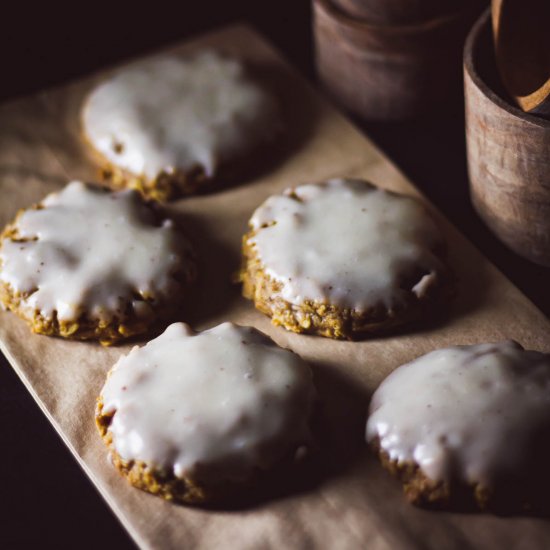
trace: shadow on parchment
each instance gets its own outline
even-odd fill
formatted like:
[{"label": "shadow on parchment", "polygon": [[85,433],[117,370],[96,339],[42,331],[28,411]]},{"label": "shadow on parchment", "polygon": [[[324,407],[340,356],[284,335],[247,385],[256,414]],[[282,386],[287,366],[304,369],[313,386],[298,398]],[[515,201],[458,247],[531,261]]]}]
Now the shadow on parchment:
[{"label": "shadow on parchment", "polygon": [[196,254],[197,268],[198,273],[196,282],[186,290],[186,296],[178,320],[186,322],[193,327],[200,325],[228,310],[234,302],[240,298],[240,285],[234,284],[234,277],[240,266],[240,254],[236,251],[232,250],[217,237],[207,223],[198,216],[188,212],[171,211],[170,215],[189,240]]},{"label": "shadow on parchment", "polygon": [[244,490],[238,489],[237,493],[228,497],[227,501],[200,507],[206,510],[215,510],[219,512],[241,512],[269,502],[286,499],[305,493],[313,492],[329,479],[344,474],[346,470],[360,455],[360,451],[365,449],[364,433],[368,396],[335,365],[320,363],[311,364],[314,375],[314,382],[318,392],[318,401],[312,418],[312,429],[316,446],[303,461],[296,463],[291,460],[272,470],[260,474],[258,482],[251,488]]},{"label": "shadow on parchment", "polygon": [[[476,257],[472,258],[474,252],[468,242],[462,251],[455,250],[453,255],[449,260],[450,265],[456,275],[456,293],[450,305],[449,312],[449,316],[457,319],[468,316],[478,310],[482,309],[489,292],[489,286],[491,281],[491,277],[487,272],[487,263],[482,257]],[[460,242],[458,246],[463,247],[464,243]]]},{"label": "shadow on parchment", "polygon": [[438,303],[429,306],[425,311],[421,311],[419,318],[403,325],[365,334],[358,338],[359,341],[380,340],[402,336],[418,336],[444,327],[483,308],[484,302],[487,298],[490,280],[488,274],[484,271],[485,263],[480,262],[476,265],[463,266],[458,264],[458,254],[447,262],[451,270],[448,295],[441,298]]},{"label": "shadow on parchment", "polygon": [[5,178],[9,178],[14,177],[23,181],[30,179],[35,180],[49,184],[58,186],[62,186],[66,184],[67,180],[61,177],[44,173],[36,170],[32,168],[13,164],[2,164],[0,167],[0,189],[2,186],[2,180]]}]

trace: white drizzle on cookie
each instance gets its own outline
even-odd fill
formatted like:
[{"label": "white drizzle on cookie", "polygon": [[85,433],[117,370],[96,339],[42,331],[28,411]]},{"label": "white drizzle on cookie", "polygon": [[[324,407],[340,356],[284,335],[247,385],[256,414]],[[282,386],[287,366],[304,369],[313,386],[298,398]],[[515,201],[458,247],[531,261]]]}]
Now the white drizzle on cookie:
[{"label": "white drizzle on cookie", "polygon": [[444,268],[433,250],[443,245],[439,231],[419,201],[380,189],[362,180],[334,179],[324,183],[304,185],[269,198],[254,213],[250,221],[252,232],[249,241],[268,276],[282,284],[280,295],[287,302],[298,305],[306,301],[326,303],[362,312],[379,305],[391,308],[412,292],[420,297],[433,285]]},{"label": "white drizzle on cookie", "polygon": [[75,181],[59,192],[48,195],[37,208],[24,211],[12,225],[16,235],[3,238],[0,250],[0,281],[9,285],[22,299],[22,307],[40,313],[45,319],[56,315],[59,321],[77,320],[82,313],[89,318],[107,322],[114,317],[122,318],[126,306],[130,303],[134,316],[143,317],[151,314],[151,307],[141,298],[151,298],[158,302],[174,298],[181,290],[181,285],[193,276],[194,270],[189,247],[182,235],[176,231],[171,220],[165,219],[158,225],[152,212],[135,191],[109,192]]},{"label": "white drizzle on cookie", "polygon": [[[373,396],[366,431],[368,442],[378,438],[382,450],[399,463],[415,463],[428,478],[438,481],[457,479],[468,484],[478,483],[490,488],[498,475],[505,473],[518,474],[533,450],[533,439],[550,438],[550,356],[534,351],[526,351],[514,342],[508,342],[453,347],[434,351],[398,368],[384,380]],[[538,432],[543,427],[545,435]]]},{"label": "white drizzle on cookie", "polygon": [[111,163],[134,174],[152,180],[163,172],[186,171],[201,166],[208,177],[213,176],[220,163],[229,162],[246,154],[260,143],[269,139],[279,130],[278,109],[275,100],[257,84],[246,78],[242,63],[207,50],[188,58],[162,57],[140,62],[122,70],[93,90],[85,106],[83,114],[84,131],[92,145]]},{"label": "white drizzle on cookie", "polygon": [[249,476],[255,468],[268,468],[302,446],[310,443],[311,437],[308,425],[315,395],[310,367],[297,355],[279,347],[255,329],[226,323],[200,333],[194,333],[182,322],[168,327],[164,333],[141,348],[135,347],[114,366],[101,393],[102,415],[114,415],[109,427],[117,453],[125,460],[140,460],[156,468],[166,468],[178,477],[200,478],[203,473],[208,479],[237,480]]}]

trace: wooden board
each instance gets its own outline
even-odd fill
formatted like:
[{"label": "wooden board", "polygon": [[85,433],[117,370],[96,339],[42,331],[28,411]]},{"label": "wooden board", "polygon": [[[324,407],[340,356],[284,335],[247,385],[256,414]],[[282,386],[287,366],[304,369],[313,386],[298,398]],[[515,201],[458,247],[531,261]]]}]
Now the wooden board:
[{"label": "wooden board", "polygon": [[[447,319],[393,336],[352,343],[291,334],[273,326],[244,299],[230,280],[239,262],[240,239],[250,214],[269,195],[293,185],[340,175],[365,177],[384,187],[410,194],[419,194],[396,168],[361,134],[290,69],[256,33],[240,25],[216,32],[175,50],[183,52],[208,45],[241,56],[260,69],[283,102],[289,131],[278,161],[258,178],[217,192],[178,201],[169,208],[187,229],[199,255],[201,278],[193,298],[180,316],[199,330],[226,320],[253,325],[311,361],[323,406],[321,453],[301,479],[292,478],[256,503],[237,509],[211,511],[172,505],[130,487],[111,467],[93,421],[94,403],[108,369],[129,346],[103,348],[93,343],[70,342],[30,334],[26,325],[10,313],[0,312],[0,347],[30,392],[136,542],[142,547],[323,548],[471,548],[550,547],[550,526],[544,520],[522,517],[500,518],[485,514],[435,513],[411,507],[402,497],[399,484],[386,474],[364,446],[363,435],[369,396],[383,378],[397,366],[421,354],[443,346],[513,338],[528,347],[550,352],[550,323],[506,278],[436,212],[449,243],[451,262],[459,277],[459,294]],[[80,139],[78,115],[83,96],[102,75],[0,107],[0,224],[7,223],[19,210],[75,178],[96,179],[97,169]]]}]

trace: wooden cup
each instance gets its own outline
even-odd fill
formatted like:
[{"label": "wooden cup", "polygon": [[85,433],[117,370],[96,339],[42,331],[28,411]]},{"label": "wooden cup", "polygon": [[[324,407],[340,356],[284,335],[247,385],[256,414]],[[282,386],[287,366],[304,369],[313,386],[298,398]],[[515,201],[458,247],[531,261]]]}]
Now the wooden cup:
[{"label": "wooden cup", "polygon": [[508,246],[517,253],[539,264],[550,266],[550,121],[525,113],[503,98],[497,73],[491,31],[490,14],[488,10],[474,26],[467,40],[464,53],[464,70],[466,113],[466,139],[471,198],[477,212],[494,233]]},{"label": "wooden cup", "polygon": [[313,0],[314,12],[314,32],[316,48],[316,60],[319,77],[330,95],[347,109],[363,118],[388,120],[410,117],[433,111],[449,102],[449,98],[461,94],[461,63],[463,42],[469,28],[478,13],[470,11],[432,20],[416,25],[395,26],[375,25],[360,21],[347,15],[335,7],[331,0]]}]

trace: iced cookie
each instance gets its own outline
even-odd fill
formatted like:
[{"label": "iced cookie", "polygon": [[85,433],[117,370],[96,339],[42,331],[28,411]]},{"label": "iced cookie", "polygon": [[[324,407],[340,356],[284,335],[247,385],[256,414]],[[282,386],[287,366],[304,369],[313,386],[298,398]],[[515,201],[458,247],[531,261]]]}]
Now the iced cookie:
[{"label": "iced cookie", "polygon": [[162,335],[140,348],[136,347],[114,365],[97,401],[96,422],[104,441],[110,450],[114,465],[134,486],[167,499],[187,503],[200,503],[216,501],[242,490],[277,466],[294,461],[311,443],[309,424],[315,394],[310,367],[297,355],[279,347],[256,329],[225,323],[200,333],[193,332],[182,322],[168,327]]},{"label": "iced cookie", "polygon": [[263,148],[280,130],[280,118],[277,101],[258,84],[247,76],[241,62],[212,51],[203,51],[193,56],[185,58],[164,56],[137,63],[120,71],[94,89],[88,97],[83,110],[83,131],[88,142],[99,155],[107,179],[114,187],[134,187],[148,197],[162,200],[196,191],[206,183],[239,173],[254,164],[257,151]]},{"label": "iced cookie", "polygon": [[550,356],[536,351],[527,351],[513,341],[499,343],[453,347],[432,352],[398,368],[384,380],[373,396],[365,435],[385,467],[402,481],[407,498],[413,503],[443,505],[464,504],[498,508],[530,508],[547,500],[547,488],[550,476]]},{"label": "iced cookie", "polygon": [[250,229],[243,239],[244,261],[241,276],[244,296],[254,301],[257,308],[272,318],[273,323],[295,332],[311,333],[333,338],[353,338],[399,325],[427,315],[436,307],[446,302],[451,290],[449,271],[442,258],[444,247],[440,231],[418,200],[383,190],[361,180],[335,179],[323,183],[304,185],[269,198],[255,211],[249,223]]},{"label": "iced cookie", "polygon": [[4,306],[25,320],[34,332],[77,339],[96,339],[106,344],[145,332],[155,321],[171,314],[184,295],[185,286],[194,279],[195,267],[190,248],[186,240],[169,219],[165,219],[157,208],[148,204],[134,191],[111,192],[75,181],[60,191],[49,195],[40,203],[19,213],[14,221],[5,228],[0,238],[0,300]]}]

